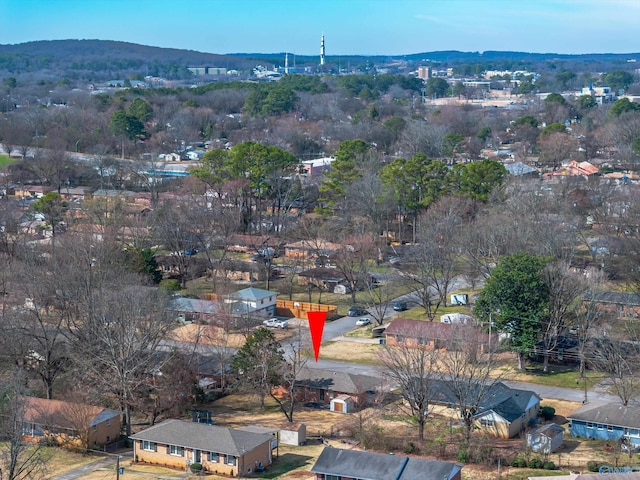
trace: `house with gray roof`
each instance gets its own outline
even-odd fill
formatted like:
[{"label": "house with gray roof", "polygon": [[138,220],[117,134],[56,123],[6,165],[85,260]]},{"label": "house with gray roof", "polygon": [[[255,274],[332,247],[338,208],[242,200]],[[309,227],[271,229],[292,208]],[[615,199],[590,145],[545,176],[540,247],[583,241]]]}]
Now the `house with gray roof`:
[{"label": "house with gray roof", "polygon": [[[466,396],[470,399],[478,400],[476,407],[477,412],[474,418],[476,426],[485,433],[493,435],[499,438],[511,438],[521,433],[537,418],[541,399],[535,392],[511,388],[501,382],[485,387],[479,385],[474,388],[479,389],[476,394],[472,393]],[[430,403],[446,406],[457,412],[460,403],[454,392],[453,382],[433,379],[430,383],[431,396]],[[469,387],[473,390],[473,384]]]},{"label": "house with gray roof", "polygon": [[225,302],[231,304],[231,312],[238,315],[249,314],[263,317],[274,316],[276,313],[276,299],[279,293],[258,288],[250,287],[238,291],[225,297]]},{"label": "house with gray roof", "polygon": [[202,464],[202,471],[232,476],[245,476],[262,471],[272,463],[272,451],[277,445],[275,437],[268,433],[260,433],[174,419],[170,419],[130,436],[134,443],[134,461],[185,469],[194,463]]},{"label": "house with gray roof", "polygon": [[332,479],[336,480],[347,479],[388,480],[461,480],[462,465],[450,462],[431,460],[413,457],[334,448],[324,448],[311,470],[314,475],[315,480],[323,480]]},{"label": "house with gray roof", "polygon": [[[383,380],[378,377],[335,371],[305,367],[301,369],[298,375],[295,394],[299,402],[312,402],[326,405],[333,411],[341,413],[350,413],[353,409],[362,407],[371,401],[375,395],[383,386]],[[283,390],[282,395],[288,395]]]},{"label": "house with gray roof", "polygon": [[572,436],[593,439],[618,441],[624,440],[636,446],[640,446],[640,407],[629,405],[625,406],[620,403],[594,403],[590,402],[575,411],[567,417],[570,423],[569,431]]}]

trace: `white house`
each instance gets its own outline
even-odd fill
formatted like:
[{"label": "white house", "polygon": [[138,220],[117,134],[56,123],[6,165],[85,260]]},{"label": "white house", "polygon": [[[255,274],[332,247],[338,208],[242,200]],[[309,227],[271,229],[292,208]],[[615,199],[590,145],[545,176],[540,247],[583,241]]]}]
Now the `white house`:
[{"label": "white house", "polygon": [[256,314],[260,316],[274,316],[276,313],[276,299],[278,292],[274,292],[266,290],[250,287],[231,294],[224,301],[232,304],[231,311],[238,314]]}]

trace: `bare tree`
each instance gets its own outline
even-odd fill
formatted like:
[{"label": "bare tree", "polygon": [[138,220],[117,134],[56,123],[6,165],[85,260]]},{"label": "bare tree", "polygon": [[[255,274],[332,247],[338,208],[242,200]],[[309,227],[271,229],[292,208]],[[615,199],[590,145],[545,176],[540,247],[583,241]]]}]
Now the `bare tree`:
[{"label": "bare tree", "polygon": [[0,478],[10,480],[38,480],[46,478],[46,463],[43,457],[40,445],[25,441],[23,434],[23,427],[25,423],[25,404],[23,400],[25,379],[24,372],[17,370],[12,373],[11,377],[0,385],[0,437]]},{"label": "bare tree", "polygon": [[[402,405],[410,416],[418,425],[418,436],[420,440],[424,440],[424,429],[432,408],[432,400],[434,392],[439,351],[408,343],[404,343],[397,346],[386,345],[380,355],[381,362],[392,386],[399,389],[404,400]],[[407,332],[407,336],[411,336],[411,332]]]},{"label": "bare tree", "polygon": [[505,377],[506,373],[495,375],[497,342],[491,344],[488,337],[484,335],[479,335],[477,330],[470,328],[466,325],[455,325],[445,343],[446,348],[439,357],[437,377],[450,393],[465,427],[465,446],[470,447],[472,433],[476,416],[482,406],[491,399],[496,385]]},{"label": "bare tree", "polygon": [[434,209],[430,209],[420,222],[419,237],[419,242],[413,246],[407,262],[402,264],[403,274],[413,282],[417,288],[413,295],[424,309],[432,322],[438,310],[441,305],[446,306],[448,293],[454,280],[458,275],[457,265],[459,249],[457,245],[458,231],[461,227],[461,211],[456,208],[454,202],[443,202]]},{"label": "bare tree", "polygon": [[550,353],[556,348],[560,336],[569,318],[574,316],[576,310],[580,308],[582,297],[588,287],[588,282],[583,274],[572,271],[569,265],[563,262],[555,262],[547,266],[542,273],[543,282],[547,285],[549,293],[549,302],[547,316],[543,319],[541,332],[543,348],[543,371],[548,373]]},{"label": "bare tree", "polygon": [[590,355],[592,364],[606,375],[604,383],[608,385],[625,406],[640,394],[640,381],[638,376],[640,372],[640,355],[637,342],[606,337],[596,338],[591,341],[592,348]]},{"label": "bare tree", "polygon": [[271,397],[275,400],[288,422],[293,422],[296,402],[296,388],[298,384],[300,373],[307,363],[307,359],[303,355],[304,345],[302,341],[302,329],[299,325],[297,333],[283,344],[283,361],[279,367],[280,387],[286,392],[284,396],[276,395],[273,389],[270,392]]}]

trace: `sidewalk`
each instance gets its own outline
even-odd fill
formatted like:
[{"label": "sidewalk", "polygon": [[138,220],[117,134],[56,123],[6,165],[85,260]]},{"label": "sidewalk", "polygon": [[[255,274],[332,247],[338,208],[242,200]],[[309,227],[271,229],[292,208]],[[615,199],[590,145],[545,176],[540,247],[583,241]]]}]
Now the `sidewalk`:
[{"label": "sidewalk", "polygon": [[[73,469],[63,474],[51,478],[51,480],[75,480],[92,473],[96,471],[104,471],[113,472],[114,476],[117,460],[114,456],[109,456],[81,466]],[[152,473],[136,470],[134,466],[128,466],[128,460],[126,466],[123,462],[123,458],[121,458],[121,467],[125,467],[124,474],[120,476],[126,479],[126,474],[135,474],[139,476],[145,476],[151,478],[166,480],[174,480],[186,478],[193,474],[189,472],[177,472],[171,475],[165,475],[156,473]],[[132,452],[128,452],[120,456],[130,459]]]},{"label": "sidewalk", "polygon": [[331,340],[340,341],[345,341],[358,343],[373,344],[380,344],[380,338],[371,338],[353,337],[339,336],[334,338]]}]

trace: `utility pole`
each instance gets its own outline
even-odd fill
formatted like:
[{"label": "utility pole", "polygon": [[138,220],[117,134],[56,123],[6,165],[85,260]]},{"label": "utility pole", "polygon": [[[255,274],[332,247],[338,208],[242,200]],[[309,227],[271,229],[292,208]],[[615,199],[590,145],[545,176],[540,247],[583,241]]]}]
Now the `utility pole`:
[{"label": "utility pole", "polygon": [[120,478],[120,455],[117,455],[116,472],[116,480],[119,480]]}]

